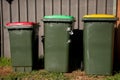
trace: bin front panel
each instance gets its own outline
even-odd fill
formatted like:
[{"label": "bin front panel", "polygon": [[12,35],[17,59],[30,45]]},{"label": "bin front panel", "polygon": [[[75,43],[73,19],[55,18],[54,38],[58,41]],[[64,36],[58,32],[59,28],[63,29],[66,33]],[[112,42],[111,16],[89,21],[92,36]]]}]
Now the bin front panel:
[{"label": "bin front panel", "polygon": [[108,75],[112,73],[112,67],[113,57],[112,59],[113,51],[113,47],[114,31],[114,24],[111,22],[86,22],[84,26],[85,26],[84,29],[84,58],[85,70],[87,74],[97,74]]},{"label": "bin front panel", "polygon": [[68,70],[68,49],[69,51],[68,47],[69,45],[68,41],[69,39],[69,35],[67,29],[67,28],[71,26],[70,25],[69,23],[45,23],[45,69],[50,71],[61,72],[67,72]]},{"label": "bin front panel", "polygon": [[24,30],[9,30],[10,40],[11,49],[12,63],[13,66],[32,66],[32,30],[26,30],[22,29]]}]

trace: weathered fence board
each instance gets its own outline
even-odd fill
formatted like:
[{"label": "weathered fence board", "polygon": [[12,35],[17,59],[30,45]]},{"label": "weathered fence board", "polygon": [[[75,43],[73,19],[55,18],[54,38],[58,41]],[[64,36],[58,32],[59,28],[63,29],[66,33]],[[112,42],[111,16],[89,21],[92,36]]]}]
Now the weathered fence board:
[{"label": "weathered fence board", "polygon": [[[87,14],[91,14],[95,13],[100,14],[102,13],[113,14],[113,1],[115,0],[13,0],[11,4],[10,4],[5,0],[0,0],[0,3],[1,21],[0,21],[2,26],[1,28],[1,51],[3,47],[4,49],[5,50],[0,52],[4,53],[4,56],[9,57],[10,57],[10,50],[9,35],[7,29],[2,30],[3,26],[8,22],[14,22],[21,21],[19,22],[27,21],[31,21],[40,23],[39,34],[39,56],[43,55],[43,43],[40,41],[43,39],[40,37],[44,35],[44,25],[42,21],[40,20],[44,17],[42,16],[56,14],[71,15],[75,17],[76,21],[74,25],[73,29],[78,29],[82,30],[84,28],[83,26],[83,22],[81,21],[83,16]],[[3,39],[2,37],[3,35],[4,37]],[[4,46],[3,44],[4,42]]]}]

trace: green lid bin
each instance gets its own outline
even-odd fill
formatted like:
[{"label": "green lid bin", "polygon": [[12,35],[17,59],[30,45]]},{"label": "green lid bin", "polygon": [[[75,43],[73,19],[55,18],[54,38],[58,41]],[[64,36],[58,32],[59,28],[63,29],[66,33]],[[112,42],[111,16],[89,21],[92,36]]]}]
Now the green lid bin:
[{"label": "green lid bin", "polygon": [[113,66],[113,56],[114,40],[114,23],[116,22],[117,18],[115,16],[106,14],[94,14],[90,15],[86,15],[83,17],[84,25],[83,39],[84,49],[84,67],[86,74],[90,74],[91,76],[91,74],[100,75],[110,75],[112,74]]},{"label": "green lid bin", "polygon": [[36,66],[37,60],[37,56],[38,58],[37,53],[38,55],[37,50],[37,46],[38,48],[37,43],[38,45],[37,38],[38,38],[37,35],[37,30],[38,26],[37,23],[31,22],[11,22],[13,23],[8,23],[6,24],[6,28],[8,29],[10,40],[10,47],[11,53],[12,65],[14,69],[14,71],[19,72],[29,72],[33,70],[34,66]]},{"label": "green lid bin", "polygon": [[46,70],[54,72],[68,72],[68,66],[69,50],[69,44],[70,40],[69,35],[71,34],[69,34],[71,30],[72,24],[74,21],[74,20],[73,16],[61,15],[52,15],[50,16],[44,16],[44,17],[43,21],[45,25],[43,26],[45,26],[44,31],[45,29],[45,46],[44,44],[45,48],[44,46],[45,50],[45,62],[44,60],[45,68]]}]

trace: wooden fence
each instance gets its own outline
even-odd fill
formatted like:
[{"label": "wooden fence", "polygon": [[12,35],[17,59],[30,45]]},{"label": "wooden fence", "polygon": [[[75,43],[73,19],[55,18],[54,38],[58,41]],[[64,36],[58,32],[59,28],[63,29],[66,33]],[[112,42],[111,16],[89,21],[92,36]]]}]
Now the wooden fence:
[{"label": "wooden fence", "polygon": [[[41,36],[45,35],[44,34],[44,25],[42,21],[40,20],[44,17],[42,16],[56,14],[70,15],[74,16],[76,20],[75,24],[73,28],[76,29],[82,30],[84,28],[83,26],[83,22],[81,20],[84,15],[89,14],[102,14],[100,13],[109,14],[113,14],[114,11],[115,13],[116,7],[116,0],[7,0],[0,0],[0,25],[1,25],[0,29],[1,41],[1,56],[10,57],[10,50],[9,35],[7,29],[3,29],[5,28],[3,26],[8,22],[16,22],[31,21],[40,23],[39,34],[39,54],[40,56],[43,55],[43,45],[41,41]],[[9,2],[7,1],[13,1],[11,2],[7,3]]]}]

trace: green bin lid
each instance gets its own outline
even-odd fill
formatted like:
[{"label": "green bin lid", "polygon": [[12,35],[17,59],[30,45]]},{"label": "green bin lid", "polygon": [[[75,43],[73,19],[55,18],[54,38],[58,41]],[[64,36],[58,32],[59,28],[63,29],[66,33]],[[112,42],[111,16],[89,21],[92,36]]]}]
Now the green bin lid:
[{"label": "green bin lid", "polygon": [[89,14],[91,15],[87,15],[83,16],[83,19],[81,20],[86,21],[115,21],[119,18],[117,18],[113,15],[107,14]]},{"label": "green bin lid", "polygon": [[74,17],[73,16],[63,15],[50,15],[48,16],[44,16],[43,22],[44,21],[56,21],[59,22],[57,21],[64,22],[73,22],[74,21]]},{"label": "green bin lid", "polygon": [[73,19],[73,16],[63,15],[53,15],[49,16],[44,16],[44,18],[48,18],[61,19]]}]

